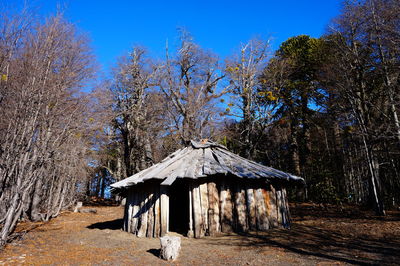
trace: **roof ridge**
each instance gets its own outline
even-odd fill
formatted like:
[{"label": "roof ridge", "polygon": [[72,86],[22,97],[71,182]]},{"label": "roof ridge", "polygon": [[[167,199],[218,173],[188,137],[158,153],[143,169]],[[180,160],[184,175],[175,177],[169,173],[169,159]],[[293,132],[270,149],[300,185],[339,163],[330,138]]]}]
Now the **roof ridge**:
[{"label": "roof ridge", "polygon": [[229,150],[224,145],[211,141],[207,139],[203,139],[205,140],[197,141],[193,140],[189,141],[191,142],[190,144],[194,149],[207,148],[217,147],[220,148],[227,150]]}]

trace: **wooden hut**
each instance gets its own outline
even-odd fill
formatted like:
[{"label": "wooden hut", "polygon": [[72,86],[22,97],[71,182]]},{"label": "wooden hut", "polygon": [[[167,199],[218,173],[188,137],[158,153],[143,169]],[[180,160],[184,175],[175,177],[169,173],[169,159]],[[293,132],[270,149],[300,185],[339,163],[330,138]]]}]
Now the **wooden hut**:
[{"label": "wooden hut", "polygon": [[124,229],[140,237],[157,237],[162,236],[171,231],[182,233],[188,236],[197,238],[222,232],[257,230],[264,231],[274,227],[289,227],[290,218],[286,191],[285,187],[291,182],[304,182],[303,179],[243,158],[228,151],[224,146],[208,141],[197,142],[192,141],[190,145],[173,153],[159,163],[132,176],[111,185],[113,191],[121,194],[126,197],[126,201],[124,217]]}]

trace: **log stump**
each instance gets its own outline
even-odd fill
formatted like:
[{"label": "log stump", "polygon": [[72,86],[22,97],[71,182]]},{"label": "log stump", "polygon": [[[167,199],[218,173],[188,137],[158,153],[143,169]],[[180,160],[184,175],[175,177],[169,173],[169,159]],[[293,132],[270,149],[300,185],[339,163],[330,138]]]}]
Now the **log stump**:
[{"label": "log stump", "polygon": [[181,249],[181,238],[179,237],[169,236],[165,236],[160,238],[160,242],[161,246],[160,255],[161,258],[168,261],[172,261],[176,259],[178,257],[180,249]]}]

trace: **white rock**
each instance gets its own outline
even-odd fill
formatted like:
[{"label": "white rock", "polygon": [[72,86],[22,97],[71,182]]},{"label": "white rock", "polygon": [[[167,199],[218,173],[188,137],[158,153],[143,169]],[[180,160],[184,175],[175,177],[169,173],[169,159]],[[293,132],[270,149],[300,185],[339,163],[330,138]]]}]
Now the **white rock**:
[{"label": "white rock", "polygon": [[161,258],[166,260],[171,261],[175,260],[178,256],[181,248],[181,238],[179,237],[169,236],[165,236],[160,238],[160,242],[161,246],[160,255]]},{"label": "white rock", "polygon": [[77,202],[77,204],[74,210],[74,212],[78,212],[81,207],[83,206],[83,202]]}]

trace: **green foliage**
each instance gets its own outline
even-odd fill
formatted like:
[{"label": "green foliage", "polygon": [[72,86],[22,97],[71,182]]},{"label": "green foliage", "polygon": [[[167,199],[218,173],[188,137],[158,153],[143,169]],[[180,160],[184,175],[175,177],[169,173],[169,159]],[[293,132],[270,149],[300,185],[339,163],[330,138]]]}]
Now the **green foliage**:
[{"label": "green foliage", "polygon": [[318,62],[323,42],[321,39],[313,38],[307,35],[300,35],[298,36],[292,37],[282,43],[278,51],[277,50],[277,55],[283,58],[288,58],[293,60],[292,62],[297,64],[301,63],[303,64],[313,62]]}]

